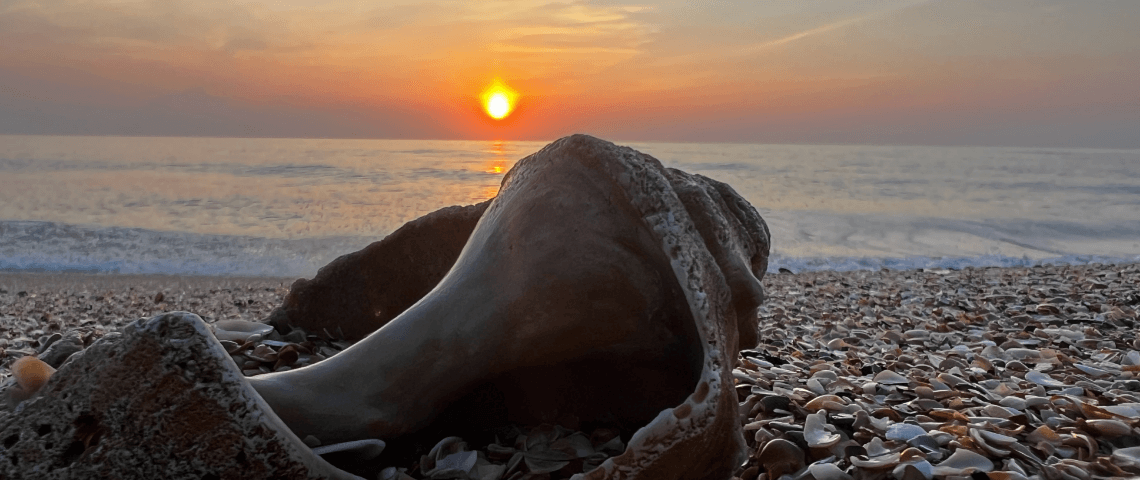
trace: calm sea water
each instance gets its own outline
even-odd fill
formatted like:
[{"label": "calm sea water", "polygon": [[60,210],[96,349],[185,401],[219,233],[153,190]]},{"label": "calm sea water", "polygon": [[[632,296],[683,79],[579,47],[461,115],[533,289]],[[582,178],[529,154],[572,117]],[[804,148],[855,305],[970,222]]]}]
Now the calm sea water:
[{"label": "calm sea water", "polygon": [[[495,196],[502,177],[517,160],[541,148],[546,142],[169,138],[0,136],[0,270],[279,276],[310,276],[330,260],[380,239],[405,222],[445,206],[475,203]],[[772,270],[947,267],[1140,260],[1140,150],[629,143],[667,165],[728,182],[760,211],[773,233]]]}]

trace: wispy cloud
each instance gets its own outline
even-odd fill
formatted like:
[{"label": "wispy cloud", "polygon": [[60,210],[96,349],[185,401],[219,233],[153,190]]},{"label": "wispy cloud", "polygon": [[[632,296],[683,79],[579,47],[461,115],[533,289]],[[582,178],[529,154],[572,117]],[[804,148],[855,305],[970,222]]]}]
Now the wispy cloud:
[{"label": "wispy cloud", "polygon": [[904,9],[928,3],[934,0],[917,0],[902,5],[898,5],[888,8],[836,21],[788,35],[774,40],[770,40],[747,46],[738,49],[733,53],[737,55],[749,55],[773,48],[782,46],[808,38],[816,36],[868,21]]}]

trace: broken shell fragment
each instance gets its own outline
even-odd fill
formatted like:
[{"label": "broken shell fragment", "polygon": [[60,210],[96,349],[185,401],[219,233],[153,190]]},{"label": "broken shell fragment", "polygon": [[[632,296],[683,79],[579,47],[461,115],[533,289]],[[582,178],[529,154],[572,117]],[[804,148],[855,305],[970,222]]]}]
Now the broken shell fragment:
[{"label": "broken shell fragment", "polygon": [[891,453],[887,454],[863,459],[856,457],[851,457],[850,460],[851,464],[861,468],[874,469],[882,469],[894,467],[900,462],[900,453]]},{"label": "broken shell fragment", "polygon": [[1029,381],[1045,387],[1058,388],[1069,386],[1054,379],[1049,375],[1033,370],[1035,371],[1030,371],[1025,374],[1025,379]]},{"label": "broken shell fragment", "polygon": [[758,463],[764,467],[770,478],[778,478],[785,474],[797,472],[805,466],[804,452],[790,441],[780,438],[767,442],[761,450],[757,458]]},{"label": "broken shell fragment", "polygon": [[255,336],[262,336],[266,335],[273,330],[273,326],[263,323],[237,319],[233,320],[220,320],[211,325],[214,335],[218,340],[245,341]]},{"label": "broken shell fragment", "polygon": [[808,471],[815,480],[853,480],[851,476],[832,463],[816,463],[808,466]]},{"label": "broken shell fragment", "polygon": [[1119,466],[1136,467],[1140,467],[1140,446],[1136,447],[1120,448],[1112,452],[1112,458]]},{"label": "broken shell fragment", "polygon": [[931,480],[933,477],[933,467],[926,459],[913,462],[900,464],[892,471],[892,475],[895,479],[902,480]]},{"label": "broken shell fragment", "polygon": [[805,421],[803,436],[809,447],[814,448],[827,448],[833,446],[841,440],[841,436],[837,434],[828,432],[826,428],[826,412],[820,412],[808,415]]},{"label": "broken shell fragment", "polygon": [[1132,433],[1132,428],[1127,424],[1119,420],[1105,419],[1092,419],[1084,423],[1096,433],[1105,437],[1118,437]]},{"label": "broken shell fragment", "polygon": [[933,475],[938,476],[944,476],[969,474],[975,471],[986,472],[994,471],[994,465],[992,461],[981,455],[968,449],[961,448],[956,451],[945,460],[934,466]]},{"label": "broken shell fragment", "polygon": [[894,440],[904,442],[906,442],[915,437],[926,434],[926,430],[919,426],[905,423],[898,423],[890,426],[887,430],[885,435],[888,440]]},{"label": "broken shell fragment", "polygon": [[873,379],[874,382],[886,385],[897,385],[908,384],[909,380],[896,372],[888,370],[883,370],[876,375]]},{"label": "broken shell fragment", "polygon": [[355,460],[360,461],[367,461],[380,455],[384,449],[386,445],[382,440],[374,439],[365,439],[329,445],[323,445],[312,448],[313,453],[323,456],[331,454],[337,454],[351,457]]}]

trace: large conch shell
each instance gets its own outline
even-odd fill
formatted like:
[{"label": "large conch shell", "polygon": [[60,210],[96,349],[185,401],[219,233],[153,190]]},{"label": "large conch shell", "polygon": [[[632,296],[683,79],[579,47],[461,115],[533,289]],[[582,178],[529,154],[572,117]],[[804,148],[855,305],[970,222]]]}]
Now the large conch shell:
[{"label": "large conch shell", "polygon": [[[582,134],[558,140],[519,162],[506,176],[498,196],[487,204],[443,210],[408,225],[384,241],[331,263],[311,281],[298,282],[271,321],[281,329],[292,325],[364,339],[328,360],[304,368],[250,378],[252,385],[298,437],[314,436],[326,444],[368,438],[395,439],[440,428],[441,418],[449,419],[447,435],[463,435],[451,420],[476,417],[469,429],[500,423],[553,423],[570,416],[584,422],[609,422],[634,433],[625,451],[583,476],[590,479],[619,478],[661,479],[728,478],[746,457],[731,369],[740,347],[756,345],[757,308],[764,296],[759,281],[767,267],[770,234],[758,213],[726,184],[664,167],[653,157]],[[402,272],[396,279],[375,275],[381,271]]]}]

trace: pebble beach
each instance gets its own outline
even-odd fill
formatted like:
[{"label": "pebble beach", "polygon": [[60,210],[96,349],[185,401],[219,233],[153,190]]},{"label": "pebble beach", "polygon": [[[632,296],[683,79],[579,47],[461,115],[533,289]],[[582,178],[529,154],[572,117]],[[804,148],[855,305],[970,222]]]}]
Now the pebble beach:
[{"label": "pebble beach", "polygon": [[[740,404],[740,419],[751,453],[736,475],[743,479],[791,477],[836,480],[852,478],[925,479],[979,477],[998,479],[1044,478],[1085,479],[1140,476],[1140,339],[1134,326],[1140,321],[1140,264],[1089,264],[1028,267],[773,273],[763,279],[768,298],[760,311],[760,345],[743,350],[734,373]],[[42,354],[54,344],[70,338],[78,350],[134,320],[177,309],[197,314],[208,322],[264,319],[281,301],[293,279],[49,273],[0,273],[0,385],[10,381],[9,365],[18,357]],[[605,431],[577,432],[565,426],[541,426],[489,445],[468,445],[449,437],[415,464],[395,465],[370,473],[369,478],[431,478],[431,467],[452,455],[475,451],[477,478],[568,478],[620,451],[623,439]],[[274,332],[249,342],[222,342],[247,376],[307,365],[336,354],[348,343],[294,333],[289,338]]]}]

